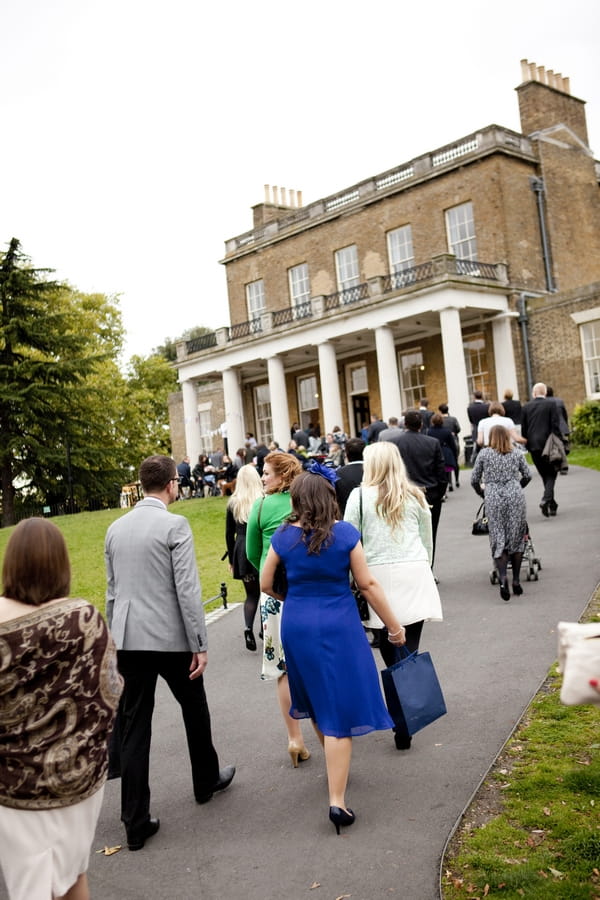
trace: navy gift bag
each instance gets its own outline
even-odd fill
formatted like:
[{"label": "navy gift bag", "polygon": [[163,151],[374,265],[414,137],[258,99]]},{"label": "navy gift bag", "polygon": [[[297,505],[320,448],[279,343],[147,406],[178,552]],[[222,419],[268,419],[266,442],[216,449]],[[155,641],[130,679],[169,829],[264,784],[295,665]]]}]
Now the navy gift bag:
[{"label": "navy gift bag", "polygon": [[391,717],[398,726],[404,725],[411,736],[447,712],[443,695],[429,652],[410,652],[401,646],[398,651],[401,657],[398,662],[382,671],[382,680],[387,706]]}]

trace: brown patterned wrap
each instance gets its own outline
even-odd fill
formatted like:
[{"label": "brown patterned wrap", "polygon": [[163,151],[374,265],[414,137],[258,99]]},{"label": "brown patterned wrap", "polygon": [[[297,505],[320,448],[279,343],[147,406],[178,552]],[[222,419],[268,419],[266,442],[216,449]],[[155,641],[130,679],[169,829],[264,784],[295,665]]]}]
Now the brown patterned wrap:
[{"label": "brown patterned wrap", "polygon": [[83,600],[71,599],[33,608],[31,613],[0,624],[0,805],[26,809],[42,809],[69,806],[91,796],[105,782],[107,766],[107,745],[122,687],[122,681],[117,669],[115,647],[104,620],[95,608]]}]

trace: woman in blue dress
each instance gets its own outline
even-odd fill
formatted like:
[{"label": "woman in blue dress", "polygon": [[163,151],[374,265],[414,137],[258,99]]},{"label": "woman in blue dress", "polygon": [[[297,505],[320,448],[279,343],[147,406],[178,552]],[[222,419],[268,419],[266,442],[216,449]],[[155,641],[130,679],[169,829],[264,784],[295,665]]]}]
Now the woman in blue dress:
[{"label": "woman in blue dress", "polygon": [[297,476],[289,487],[293,516],[274,533],[261,576],[261,589],[272,596],[276,566],[282,561],[286,570],[288,586],[281,621],[281,637],[285,652],[292,703],[290,715],[296,719],[311,718],[324,748],[329,788],[329,817],[339,834],[340,826],[353,824],[355,817],[345,800],[353,737],[375,730],[391,729],[393,724],[383,701],[376,667],[349,583],[350,571],[362,593],[387,626],[390,640],[395,645],[404,644],[405,631],[390,608],[380,585],[368,569],[358,530],[348,523],[336,520],[339,514],[334,486],[338,476],[332,469],[312,462],[309,470]]}]

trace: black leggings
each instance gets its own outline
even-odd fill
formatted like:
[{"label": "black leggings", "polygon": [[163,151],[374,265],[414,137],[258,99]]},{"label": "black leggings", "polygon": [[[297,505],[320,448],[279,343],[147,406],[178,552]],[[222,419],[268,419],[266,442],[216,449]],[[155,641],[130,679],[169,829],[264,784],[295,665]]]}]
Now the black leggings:
[{"label": "black leggings", "polygon": [[260,586],[258,578],[254,576],[247,576],[242,578],[246,594],[246,598],[244,602],[244,614],[245,628],[252,630],[257,610],[260,597]]},{"label": "black leggings", "polygon": [[[380,632],[380,652],[385,663],[388,667],[392,665],[397,661],[396,654],[396,647],[389,642],[387,629],[383,628]],[[411,653],[418,649],[424,621],[422,620],[405,626],[406,638],[406,647]]]}]

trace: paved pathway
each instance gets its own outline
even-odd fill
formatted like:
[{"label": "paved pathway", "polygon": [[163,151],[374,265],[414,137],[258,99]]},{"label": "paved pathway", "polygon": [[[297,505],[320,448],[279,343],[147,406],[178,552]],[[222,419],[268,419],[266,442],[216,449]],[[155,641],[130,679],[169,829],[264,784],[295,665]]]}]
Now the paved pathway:
[{"label": "paved pathway", "polygon": [[[295,771],[290,766],[273,685],[258,680],[259,658],[243,649],[241,606],[209,625],[209,665],[206,678],[216,744],[223,764],[236,763],[238,772],[230,789],[200,808],[193,800],[182,725],[168,692],[160,689],[155,716],[151,778],[153,814],[161,817],[161,830],[140,853],[92,854],[90,878],[93,900],[300,900],[334,900],[343,896],[356,900],[410,896],[416,900],[436,900],[439,894],[439,868],[444,842],[556,657],[556,621],[578,620],[600,578],[599,515],[600,473],[575,467],[557,482],[559,513],[555,519],[543,519],[538,507],[541,485],[537,475],[527,489],[530,529],[543,568],[538,582],[524,583],[525,594],[505,604],[489,580],[490,558],[487,538],[470,536],[470,524],[479,502],[463,472],[463,487],[450,495],[442,510],[436,566],[445,615],[444,623],[425,625],[421,649],[431,650],[446,697],[449,714],[416,736],[409,753],[396,752],[390,733],[375,733],[355,740],[348,801],[357,813],[357,823],[338,837],[327,818],[326,774],[320,747],[307,724],[304,733],[314,756]],[[119,820],[119,781],[108,783],[94,848],[117,845],[125,839]]]}]

